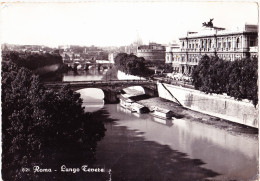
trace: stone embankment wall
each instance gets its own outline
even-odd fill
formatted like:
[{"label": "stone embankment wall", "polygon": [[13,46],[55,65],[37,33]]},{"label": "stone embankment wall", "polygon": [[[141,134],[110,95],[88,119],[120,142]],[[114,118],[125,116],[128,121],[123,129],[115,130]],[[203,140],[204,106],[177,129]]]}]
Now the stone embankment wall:
[{"label": "stone embankment wall", "polygon": [[147,80],[145,78],[141,77],[128,74],[127,74],[123,72],[118,70],[117,76],[119,80],[125,80],[130,79],[134,80],[132,79],[139,80]]},{"label": "stone embankment wall", "polygon": [[[238,101],[228,96],[212,94],[206,94],[202,92],[195,90],[181,87],[163,83],[158,83],[157,85],[159,97],[175,102],[179,103],[183,106],[192,110],[207,114],[228,120],[237,123],[253,127],[258,128],[258,109],[254,107],[252,103],[248,101]],[[126,74],[123,72],[119,71],[117,76],[119,80],[133,79],[140,80],[140,77]],[[141,80],[145,80],[143,77]],[[137,89],[134,86],[133,89]]]},{"label": "stone embankment wall", "polygon": [[183,106],[192,110],[193,110],[214,116],[232,121],[238,123],[249,126],[253,127],[258,128],[258,109],[254,107],[252,103],[248,101],[238,101],[228,96],[212,94],[206,94],[202,92],[195,90],[172,85],[163,83],[158,83],[157,85],[158,89],[159,97],[179,103]]}]

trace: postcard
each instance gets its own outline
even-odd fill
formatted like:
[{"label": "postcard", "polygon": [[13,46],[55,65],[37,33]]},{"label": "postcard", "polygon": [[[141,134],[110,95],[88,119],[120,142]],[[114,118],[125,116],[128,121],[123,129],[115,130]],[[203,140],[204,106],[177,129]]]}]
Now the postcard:
[{"label": "postcard", "polygon": [[1,176],[4,181],[36,180],[117,181],[216,180],[258,180],[259,171],[258,66],[258,32],[259,12],[257,2],[249,1],[146,1],[127,1],[33,2],[2,2],[0,11],[1,71],[1,98],[2,118],[1,131],[2,149]]}]

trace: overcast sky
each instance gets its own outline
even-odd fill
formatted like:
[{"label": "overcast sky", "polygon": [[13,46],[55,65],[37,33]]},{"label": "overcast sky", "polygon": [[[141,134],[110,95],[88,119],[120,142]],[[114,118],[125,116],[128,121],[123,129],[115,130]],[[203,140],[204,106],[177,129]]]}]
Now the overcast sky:
[{"label": "overcast sky", "polygon": [[199,31],[202,27],[202,23],[209,21],[210,18],[214,18],[214,26],[223,27],[230,29],[241,27],[244,23],[253,24],[258,24],[258,8],[256,3],[250,2],[179,2],[112,2],[59,3],[5,3],[1,4],[1,8],[0,27],[1,27],[0,38],[2,42],[17,44],[39,44],[52,46],[73,44],[76,45],[117,46],[130,44],[137,39],[138,33],[144,43],[154,42],[166,44],[175,40],[189,31]]}]

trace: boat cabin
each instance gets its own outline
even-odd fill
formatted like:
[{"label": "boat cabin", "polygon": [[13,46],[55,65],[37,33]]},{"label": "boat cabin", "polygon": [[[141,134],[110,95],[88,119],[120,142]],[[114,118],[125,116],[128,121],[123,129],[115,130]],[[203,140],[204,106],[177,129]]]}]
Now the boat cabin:
[{"label": "boat cabin", "polygon": [[131,106],[132,109],[138,113],[146,113],[150,112],[149,108],[143,105],[136,103],[132,103]]},{"label": "boat cabin", "polygon": [[125,108],[129,108],[130,107],[133,102],[134,104],[134,101],[133,100],[128,98],[120,97],[120,105]]},{"label": "boat cabin", "polygon": [[154,116],[166,119],[171,119],[173,115],[173,112],[171,110],[160,108],[156,108],[152,109],[154,110],[153,114]]}]

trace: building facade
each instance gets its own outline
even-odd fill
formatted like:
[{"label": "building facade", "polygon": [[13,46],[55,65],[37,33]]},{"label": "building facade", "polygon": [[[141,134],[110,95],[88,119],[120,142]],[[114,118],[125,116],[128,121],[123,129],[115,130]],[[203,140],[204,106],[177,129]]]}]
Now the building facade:
[{"label": "building facade", "polygon": [[164,62],[165,60],[165,46],[164,46],[160,44],[153,43],[149,43],[149,45],[142,45],[137,47],[137,55],[138,57],[142,57],[146,60],[154,62],[158,62],[159,61]]},{"label": "building facade", "polygon": [[109,63],[115,64],[114,63],[116,62],[114,61],[116,56],[117,56],[118,53],[109,53],[108,56]]},{"label": "building facade", "polygon": [[195,65],[196,66],[203,55],[214,56],[216,55],[222,59],[232,61],[237,59],[241,59],[250,56],[258,56],[258,25],[245,25],[242,30],[229,31],[222,29],[211,27],[205,28],[202,32],[197,32],[187,33],[187,36],[179,38],[180,42],[180,46],[179,50],[168,48],[168,51],[166,51],[166,63],[172,63],[173,68],[174,72],[190,75],[192,71]]}]

